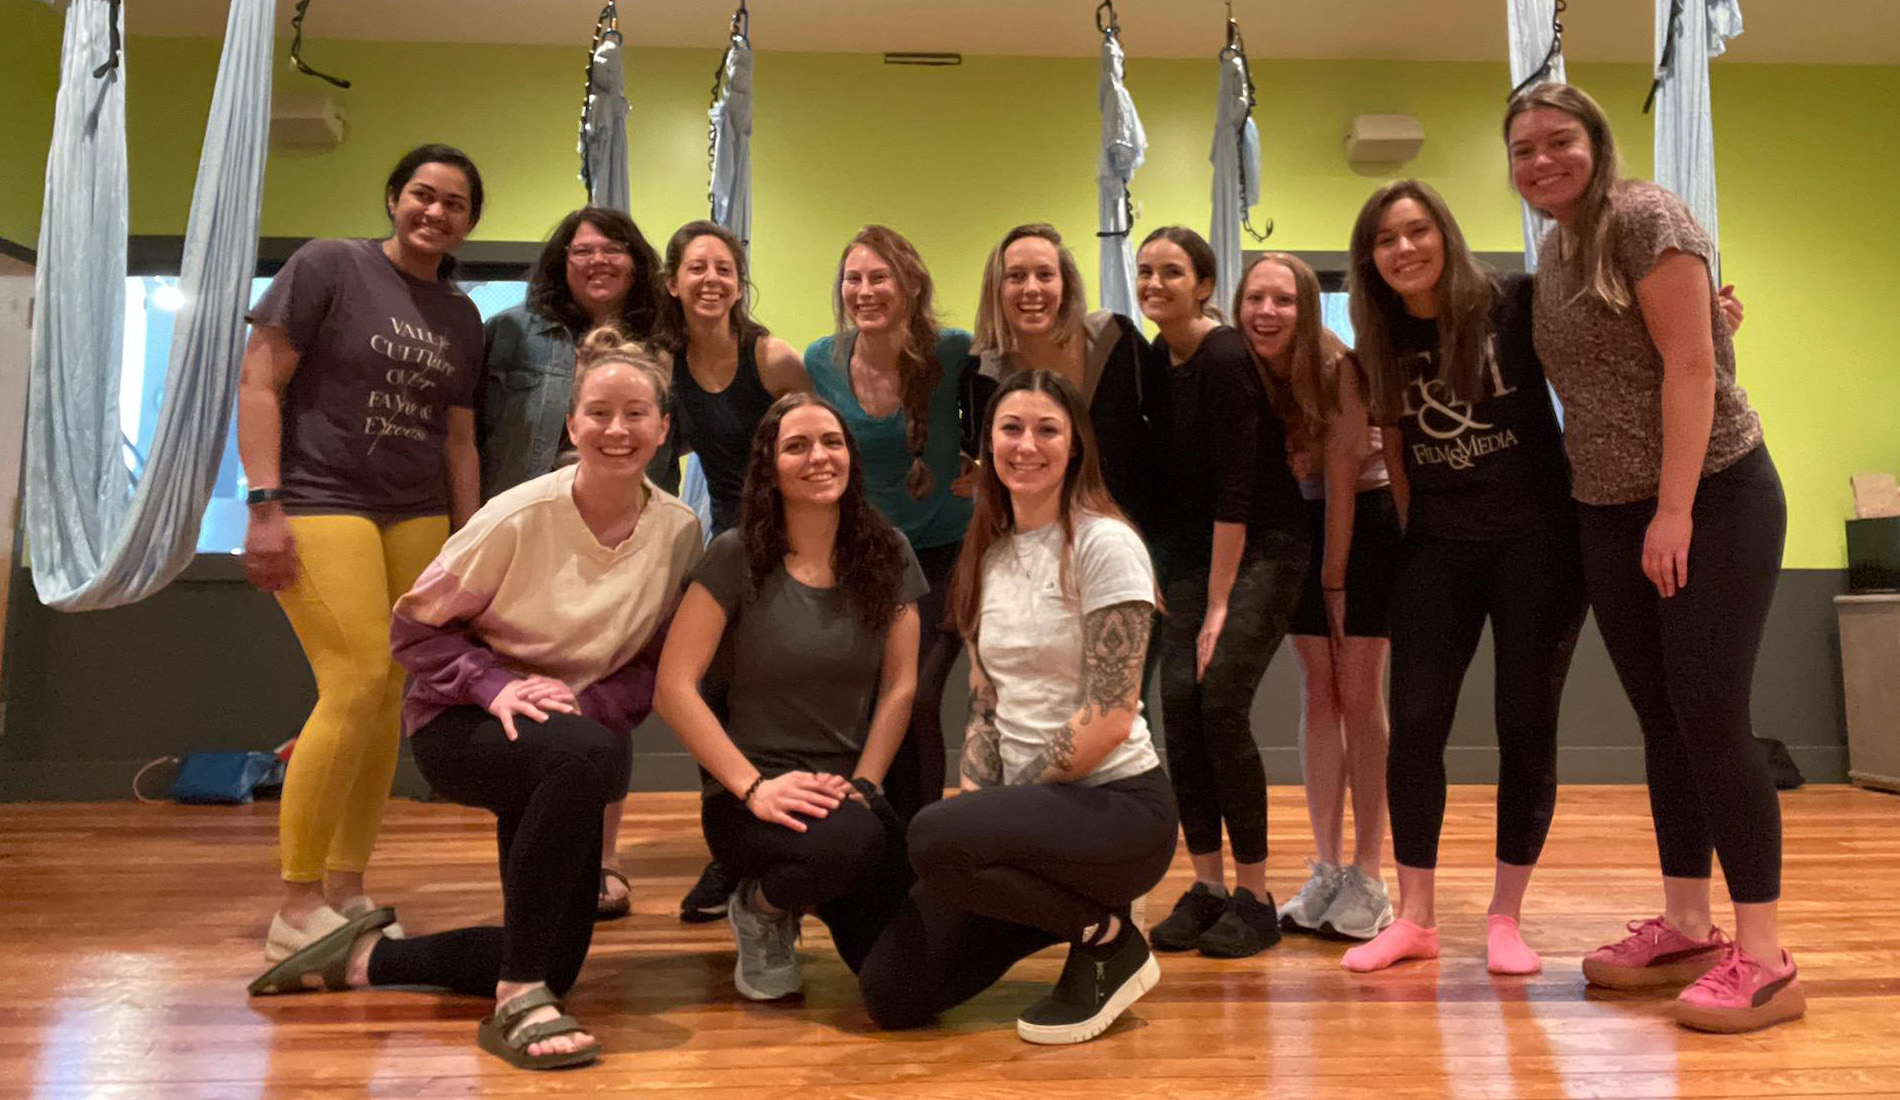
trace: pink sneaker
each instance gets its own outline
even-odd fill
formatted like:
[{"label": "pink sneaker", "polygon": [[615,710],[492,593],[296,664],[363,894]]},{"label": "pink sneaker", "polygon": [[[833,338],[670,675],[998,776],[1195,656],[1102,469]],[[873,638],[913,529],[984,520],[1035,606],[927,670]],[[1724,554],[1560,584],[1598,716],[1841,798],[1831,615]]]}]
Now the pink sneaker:
[{"label": "pink sneaker", "polygon": [[1719,963],[1677,997],[1677,1021],[1684,1026],[1705,1031],[1727,1033],[1751,1031],[1798,1019],[1805,1014],[1805,998],[1792,957],[1783,949],[1776,967],[1767,966],[1732,944],[1723,953]]},{"label": "pink sneaker", "polygon": [[1631,936],[1600,948],[1583,958],[1582,971],[1590,983],[1612,989],[1635,990],[1692,984],[1720,961],[1730,942],[1722,930],[1712,927],[1706,940],[1691,939],[1661,917],[1627,923]]}]

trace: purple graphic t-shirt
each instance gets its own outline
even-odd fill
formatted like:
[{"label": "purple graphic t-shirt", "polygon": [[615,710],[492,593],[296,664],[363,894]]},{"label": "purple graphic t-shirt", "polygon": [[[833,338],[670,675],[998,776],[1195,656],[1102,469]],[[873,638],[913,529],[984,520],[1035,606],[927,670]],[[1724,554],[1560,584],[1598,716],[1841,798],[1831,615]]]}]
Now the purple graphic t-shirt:
[{"label": "purple graphic t-shirt", "polygon": [[415,280],[386,257],[378,240],[313,240],[294,253],[248,316],[252,324],[283,328],[301,360],[283,395],[281,478],[284,508],[292,514],[357,514],[386,523],[449,511],[445,456],[448,407],[473,407],[482,369],[485,341],[477,307],[452,282]]}]

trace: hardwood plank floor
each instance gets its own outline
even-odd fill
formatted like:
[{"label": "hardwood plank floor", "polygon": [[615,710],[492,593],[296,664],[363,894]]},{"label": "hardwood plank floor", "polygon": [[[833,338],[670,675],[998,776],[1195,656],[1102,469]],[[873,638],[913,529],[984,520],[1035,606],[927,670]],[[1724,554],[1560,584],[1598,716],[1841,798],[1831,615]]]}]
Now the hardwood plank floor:
[{"label": "hardwood plank floor", "polygon": [[[1070,1096],[1431,1098],[1900,1096],[1900,950],[1892,933],[1900,865],[1900,800],[1830,785],[1785,794],[1787,850],[1784,921],[1811,1003],[1807,1021],[1755,1035],[1722,1038],[1681,1031],[1662,1016],[1668,999],[1587,991],[1577,971],[1579,956],[1659,905],[1646,797],[1640,787],[1566,787],[1524,925],[1547,968],[1534,979],[1496,979],[1484,972],[1482,916],[1489,892],[1491,787],[1453,788],[1439,873],[1443,959],[1357,979],[1337,967],[1344,944],[1295,936],[1253,961],[1164,957],[1162,983],[1102,1040],[1072,1048],[1035,1048],[1016,1039],[1012,1021],[1059,967],[1060,951],[1036,957],[932,1031],[875,1033],[818,922],[806,921],[804,1001],[755,1006],[733,992],[727,928],[678,924],[675,905],[705,860],[693,795],[633,795],[621,839],[636,897],[633,917],[601,927],[571,1008],[599,1034],[608,1056],[596,1067],[566,1074],[522,1074],[479,1052],[473,1038],[485,1001],[394,992],[246,999],[274,898],[275,804],[230,808],[85,804],[0,804],[0,1098],[196,1098],[684,1095],[710,1100],[953,1097],[1036,1100]],[[489,819],[471,810],[403,801],[392,804],[370,885],[417,932],[494,919],[499,906]],[[1272,886],[1283,897],[1298,887],[1308,835],[1298,788],[1274,788]],[[1190,879],[1184,853],[1152,902],[1155,920]]]}]

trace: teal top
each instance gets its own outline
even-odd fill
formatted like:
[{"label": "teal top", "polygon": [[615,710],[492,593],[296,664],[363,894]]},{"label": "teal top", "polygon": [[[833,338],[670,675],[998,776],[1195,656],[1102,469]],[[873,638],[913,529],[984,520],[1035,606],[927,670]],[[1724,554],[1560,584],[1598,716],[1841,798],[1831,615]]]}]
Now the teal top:
[{"label": "teal top", "polygon": [[848,365],[856,333],[846,333],[841,356],[834,356],[834,337],[826,336],[809,345],[803,359],[817,394],[839,409],[859,446],[868,498],[906,536],[916,551],[960,543],[973,513],[973,500],[952,494],[950,485],[960,472],[960,432],[958,398],[964,373],[976,365],[970,354],[972,335],[961,329],[943,329],[936,344],[936,356],[944,372],[929,401],[929,430],[923,459],[935,478],[932,492],[920,500],[912,497],[905,484],[912,459],[906,440],[903,409],[885,417],[872,417],[863,410],[850,384]]}]

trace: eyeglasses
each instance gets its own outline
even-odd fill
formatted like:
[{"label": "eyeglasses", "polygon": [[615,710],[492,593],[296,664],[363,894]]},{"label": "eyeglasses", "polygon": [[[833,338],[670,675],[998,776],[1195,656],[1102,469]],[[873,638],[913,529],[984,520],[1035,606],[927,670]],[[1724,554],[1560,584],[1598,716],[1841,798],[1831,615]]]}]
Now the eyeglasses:
[{"label": "eyeglasses", "polygon": [[569,258],[583,263],[601,259],[620,259],[629,256],[629,249],[625,244],[613,242],[602,245],[592,246],[569,246],[566,251]]}]

